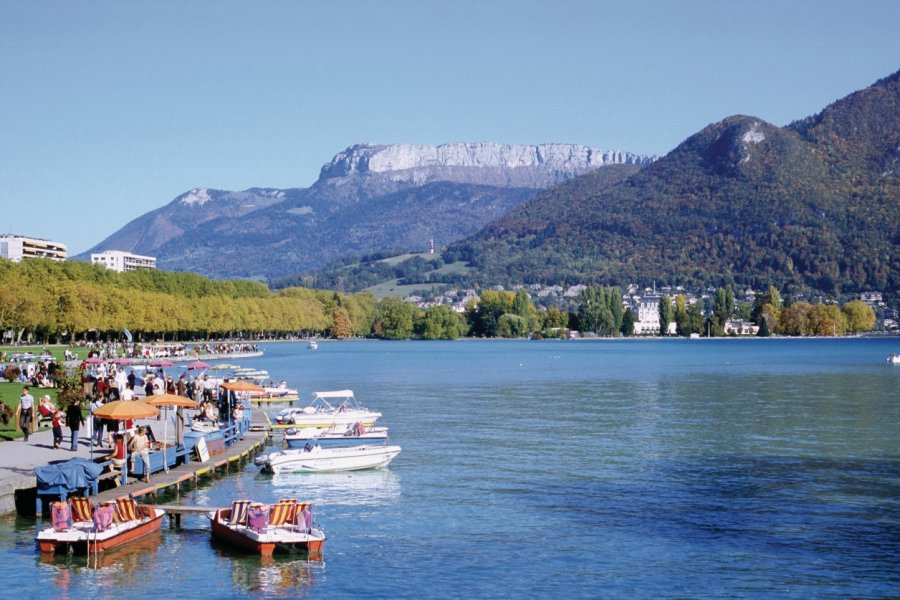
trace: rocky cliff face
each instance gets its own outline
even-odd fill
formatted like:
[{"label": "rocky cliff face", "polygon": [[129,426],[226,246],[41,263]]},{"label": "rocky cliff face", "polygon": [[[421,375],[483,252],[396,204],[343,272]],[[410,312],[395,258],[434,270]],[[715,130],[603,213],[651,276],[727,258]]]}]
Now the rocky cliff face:
[{"label": "rocky cliff face", "polygon": [[437,181],[491,185],[544,188],[603,166],[614,164],[630,164],[644,166],[656,159],[652,156],[643,156],[621,151],[606,151],[581,145],[567,144],[511,145],[486,143],[450,143],[436,146],[403,144],[383,145],[355,145],[338,154],[321,168],[320,181],[336,178],[367,176],[385,178],[393,181],[416,185]]}]

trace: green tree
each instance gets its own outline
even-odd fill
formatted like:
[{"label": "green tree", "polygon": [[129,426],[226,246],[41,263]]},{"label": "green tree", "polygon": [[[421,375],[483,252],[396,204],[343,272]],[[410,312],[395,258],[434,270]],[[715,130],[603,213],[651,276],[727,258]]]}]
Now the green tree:
[{"label": "green tree", "polygon": [[419,334],[423,339],[430,340],[444,339],[449,340],[455,339],[464,335],[464,326],[459,317],[451,308],[445,305],[440,305],[429,307],[425,312],[424,318],[419,323]]},{"label": "green tree", "polygon": [[876,321],[876,316],[872,308],[864,302],[860,300],[854,300],[845,304],[842,309],[845,314],[848,332],[853,333],[858,333],[871,330],[875,327]]},{"label": "green tree", "polygon": [[667,295],[660,298],[659,307],[660,335],[668,335],[669,324],[673,322],[674,318],[674,308],[670,299]]},{"label": "green tree", "polygon": [[419,314],[418,308],[397,298],[387,297],[382,300],[379,305],[382,336],[387,339],[407,339],[413,336],[415,322]]},{"label": "green tree", "polygon": [[623,336],[629,337],[634,335],[635,325],[635,318],[630,308],[625,310],[622,320],[622,324],[620,330]]}]

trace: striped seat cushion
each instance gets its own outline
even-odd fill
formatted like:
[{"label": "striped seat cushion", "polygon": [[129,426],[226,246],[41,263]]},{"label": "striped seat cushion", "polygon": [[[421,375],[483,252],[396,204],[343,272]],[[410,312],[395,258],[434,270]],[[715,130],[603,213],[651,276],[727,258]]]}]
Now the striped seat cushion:
[{"label": "striped seat cushion", "polygon": [[297,500],[280,500],[271,508],[269,523],[274,526],[280,526],[289,523],[294,523],[296,512]]},{"label": "striped seat cushion", "polygon": [[125,497],[120,497],[115,500],[116,506],[116,511],[114,517],[115,523],[125,523],[123,522],[138,520],[140,517],[135,500],[130,496],[123,496]]},{"label": "striped seat cushion", "polygon": [[93,508],[88,498],[81,496],[74,496],[69,499],[69,501],[71,508],[71,517],[73,522],[92,521],[92,512]]},{"label": "striped seat cushion", "polygon": [[234,525],[247,525],[247,521],[251,500],[236,500],[232,502],[230,514],[229,524]]}]

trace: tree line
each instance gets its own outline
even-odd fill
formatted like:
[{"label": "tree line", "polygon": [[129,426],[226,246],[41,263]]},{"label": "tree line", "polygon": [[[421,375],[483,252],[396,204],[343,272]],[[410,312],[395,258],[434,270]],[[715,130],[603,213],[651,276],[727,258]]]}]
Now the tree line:
[{"label": "tree line", "polygon": [[[636,318],[615,286],[586,286],[573,313],[556,307],[537,308],[526,291],[483,290],[460,314],[444,304],[423,309],[394,297],[378,300],[368,292],[345,294],[333,291],[291,287],[274,291],[257,282],[239,280],[215,281],[197,275],[154,270],[117,273],[85,262],[36,260],[14,263],[0,258],[0,332],[11,333],[15,342],[24,339],[44,343],[61,343],[89,339],[117,339],[126,328],[139,340],[181,340],[232,337],[258,338],[288,335],[315,335],[339,338],[362,336],[389,339],[454,339],[460,337],[566,337],[571,330],[605,336],[631,336]],[[665,334],[670,323],[675,323],[677,335],[725,335],[725,323],[732,318],[752,318],[760,327],[760,335],[839,335],[870,330],[875,326],[875,313],[862,301],[852,301],[842,306],[783,302],[775,287],[758,296],[753,307],[736,305],[731,286],[718,289],[705,315],[700,302],[688,303],[684,295],[662,298],[659,305],[660,331]]]}]

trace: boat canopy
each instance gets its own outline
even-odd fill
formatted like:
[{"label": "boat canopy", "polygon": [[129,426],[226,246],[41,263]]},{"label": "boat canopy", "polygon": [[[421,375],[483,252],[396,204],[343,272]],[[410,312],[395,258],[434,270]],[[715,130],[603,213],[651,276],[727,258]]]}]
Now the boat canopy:
[{"label": "boat canopy", "polygon": [[353,390],[339,390],[337,391],[328,391],[314,392],[314,398],[342,398],[353,397]]}]

